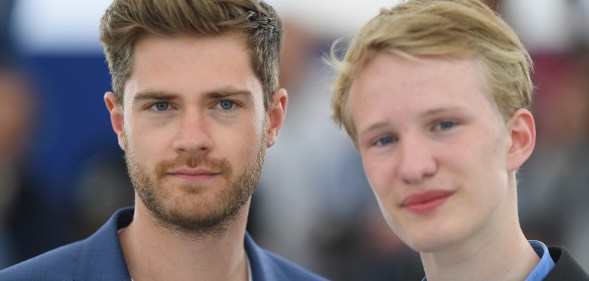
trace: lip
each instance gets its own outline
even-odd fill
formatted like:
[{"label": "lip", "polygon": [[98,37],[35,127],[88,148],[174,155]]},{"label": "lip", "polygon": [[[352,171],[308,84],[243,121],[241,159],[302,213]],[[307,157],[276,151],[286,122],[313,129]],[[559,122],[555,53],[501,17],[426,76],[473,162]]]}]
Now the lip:
[{"label": "lip", "polygon": [[432,212],[443,204],[453,193],[452,191],[442,190],[429,190],[414,194],[408,196],[402,201],[401,206],[412,212],[416,214],[426,214]]},{"label": "lip", "polygon": [[186,168],[184,169],[180,169],[168,172],[167,175],[192,183],[196,183],[208,181],[221,174],[222,173],[201,168],[191,169]]}]

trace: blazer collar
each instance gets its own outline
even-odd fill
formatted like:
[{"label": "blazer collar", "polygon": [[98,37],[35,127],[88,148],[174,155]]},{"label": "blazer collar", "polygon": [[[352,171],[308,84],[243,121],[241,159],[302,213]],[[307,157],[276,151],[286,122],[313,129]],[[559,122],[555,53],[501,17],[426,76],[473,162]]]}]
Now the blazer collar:
[{"label": "blazer collar", "polygon": [[134,208],[126,208],[117,211],[111,217],[100,229],[82,243],[79,266],[74,280],[103,280],[126,281],[130,280],[130,276],[119,241],[118,232],[119,228],[126,227],[132,221]]},{"label": "blazer collar", "polygon": [[[118,234],[118,230],[129,225],[133,218],[134,208],[131,207],[117,210],[111,217],[100,229],[82,243],[81,257],[76,275],[75,280],[103,280],[126,281],[131,279],[125,261]],[[279,270],[280,267],[275,264],[275,257],[262,249],[256,244],[247,232],[244,241],[245,251],[248,256],[252,270],[253,280],[259,281],[282,280],[289,279],[285,272]]]}]

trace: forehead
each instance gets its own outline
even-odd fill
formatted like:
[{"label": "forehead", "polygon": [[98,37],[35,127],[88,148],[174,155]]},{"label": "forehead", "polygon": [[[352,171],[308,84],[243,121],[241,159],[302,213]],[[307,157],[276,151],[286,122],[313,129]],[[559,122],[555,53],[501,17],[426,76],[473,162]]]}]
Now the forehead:
[{"label": "forehead", "polygon": [[362,123],[363,120],[376,114],[382,114],[383,109],[387,114],[403,113],[405,115],[409,113],[419,114],[423,112],[439,108],[452,107],[462,107],[474,110],[480,110],[494,105],[490,96],[486,91],[481,67],[478,59],[437,58],[422,58],[414,60],[387,53],[381,52],[359,69],[351,85],[348,106],[354,124]]},{"label": "forehead", "polygon": [[261,97],[262,93],[262,87],[252,67],[250,54],[245,37],[236,33],[229,33],[217,36],[190,36],[186,35],[170,37],[152,36],[146,36],[140,39],[135,46],[134,55],[133,71],[125,87],[127,97],[138,91],[151,90],[160,90],[168,92],[184,93],[210,92],[220,88],[232,88],[238,90],[247,90]]}]

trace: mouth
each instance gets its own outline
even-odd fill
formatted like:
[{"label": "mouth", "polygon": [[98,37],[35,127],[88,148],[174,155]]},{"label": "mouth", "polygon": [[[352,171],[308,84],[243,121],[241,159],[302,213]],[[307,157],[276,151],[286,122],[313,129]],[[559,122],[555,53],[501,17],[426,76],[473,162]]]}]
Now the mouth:
[{"label": "mouth", "polygon": [[408,196],[402,201],[401,206],[406,209],[413,213],[418,214],[426,214],[432,212],[445,203],[448,198],[453,194],[453,192],[444,190],[430,190],[414,194]]},{"label": "mouth", "polygon": [[180,170],[169,171],[166,175],[186,182],[193,183],[200,183],[209,181],[215,178],[221,174],[221,172],[217,172],[205,169],[178,169]]}]

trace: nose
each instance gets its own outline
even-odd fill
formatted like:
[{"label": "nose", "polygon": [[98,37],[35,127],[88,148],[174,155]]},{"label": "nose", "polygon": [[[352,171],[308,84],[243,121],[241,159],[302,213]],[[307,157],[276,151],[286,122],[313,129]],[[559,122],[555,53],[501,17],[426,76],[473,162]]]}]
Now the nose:
[{"label": "nose", "polygon": [[408,135],[408,134],[399,139],[399,145],[396,153],[398,158],[397,173],[398,177],[406,184],[411,185],[419,185],[429,178],[430,178],[437,172],[438,166],[437,160],[435,159],[433,145],[430,140],[424,136]]},{"label": "nose", "polygon": [[179,124],[173,143],[173,147],[179,154],[190,153],[204,153],[210,151],[213,146],[213,140],[211,136],[210,127],[207,121],[207,117],[203,113],[196,112],[186,112],[179,119],[180,124]]}]

